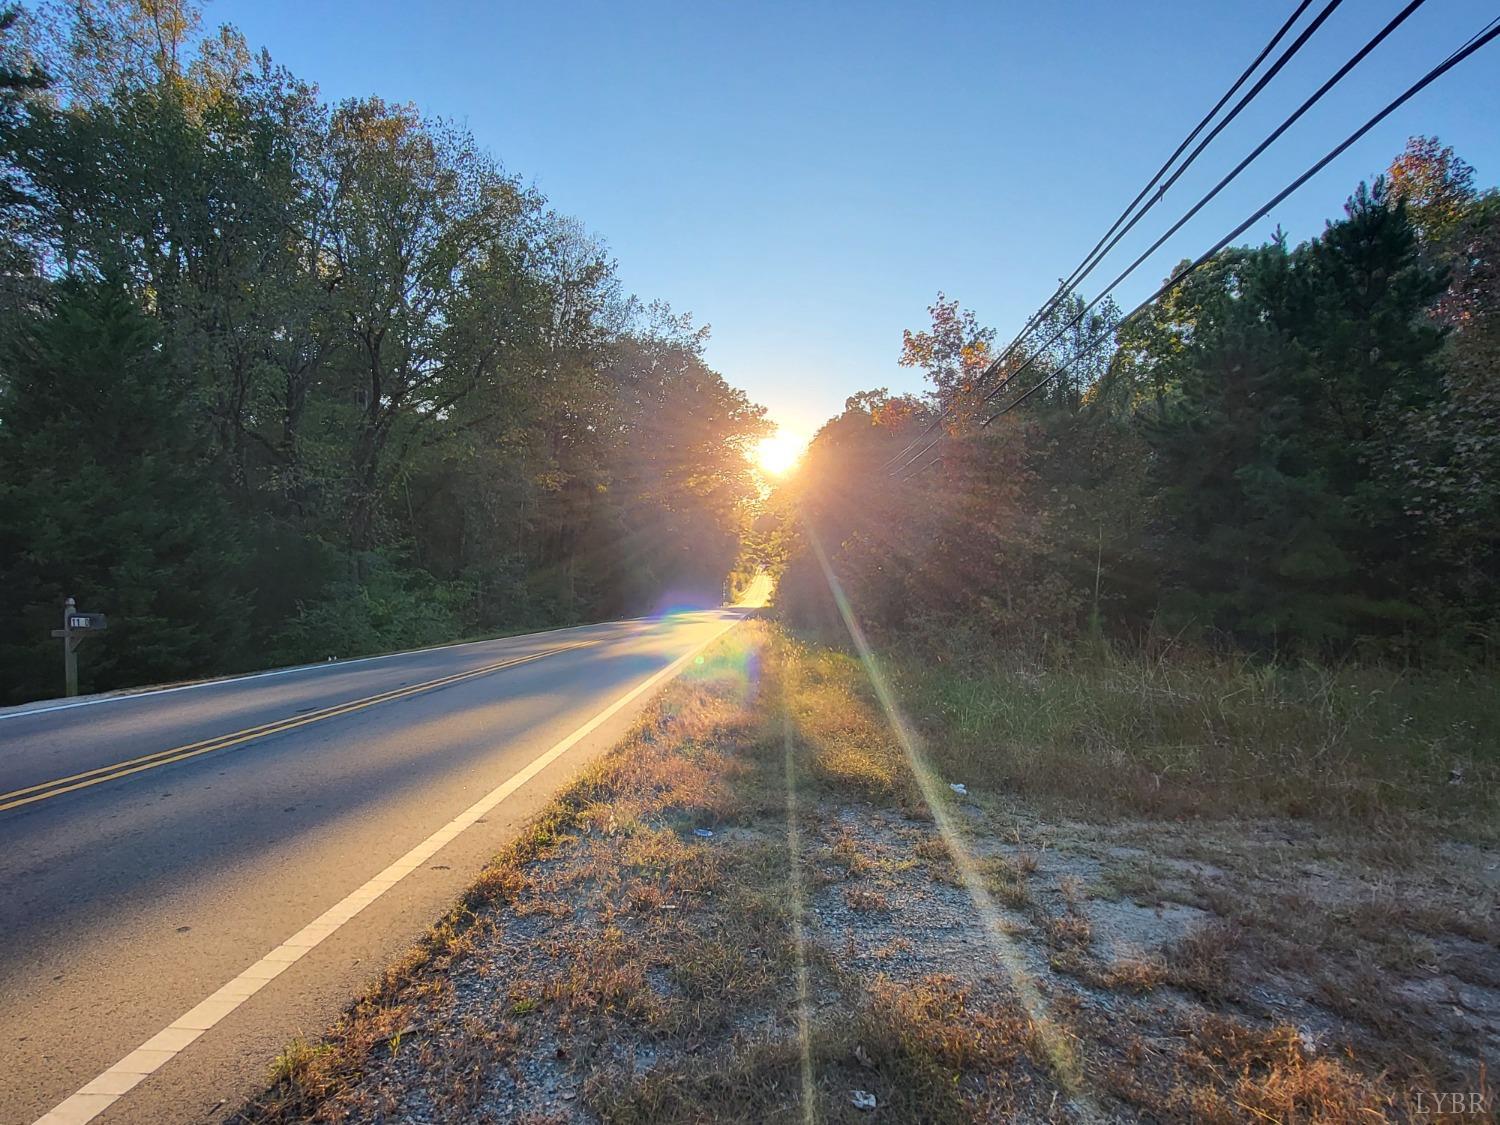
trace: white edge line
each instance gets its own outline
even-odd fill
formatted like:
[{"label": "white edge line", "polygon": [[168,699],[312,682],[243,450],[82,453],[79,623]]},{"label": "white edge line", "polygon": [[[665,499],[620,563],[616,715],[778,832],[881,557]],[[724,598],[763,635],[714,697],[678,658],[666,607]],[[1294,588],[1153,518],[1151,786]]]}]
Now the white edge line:
[{"label": "white edge line", "polygon": [[[521,641],[559,634],[614,625],[624,625],[657,620],[648,616],[572,626],[529,633],[495,637],[484,640],[468,641],[349,659],[311,663],[264,671],[206,679],[189,683],[155,688],[127,689],[74,701],[49,704],[19,704],[12,708],[0,709],[0,721],[43,714],[104,703],[127,701],[164,694],[310,671],[329,670],[393,658],[445,651],[456,648],[510,641]],[[702,612],[713,612],[712,607]],[[728,606],[719,609],[736,608]]]},{"label": "white edge line", "polygon": [[694,657],[744,619],[739,616],[720,627],[692,649],[633,688],[325,912],[37,1120],[34,1125],[83,1125],[102,1113],[127,1092],[172,1059],[276,977],[434,855],[440,849],[638,697],[678,672]]}]

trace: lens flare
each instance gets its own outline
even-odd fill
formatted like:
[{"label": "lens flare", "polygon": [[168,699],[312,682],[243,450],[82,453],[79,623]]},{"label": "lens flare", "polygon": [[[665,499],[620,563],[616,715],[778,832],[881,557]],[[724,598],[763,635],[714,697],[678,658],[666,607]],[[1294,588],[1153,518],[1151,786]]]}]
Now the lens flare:
[{"label": "lens flare", "polygon": [[796,787],[795,755],[790,713],[783,698],[783,733],[785,753],[786,801],[789,862],[789,897],[794,948],[797,999],[796,1012],[800,1062],[802,1117],[804,1125],[816,1125],[818,1117],[815,1107],[816,1091],[813,1076],[811,1039],[812,1008],[808,974],[804,925],[804,905],[801,872],[801,848]]},{"label": "lens flare", "polygon": [[924,799],[985,930],[992,951],[1008,973],[1013,988],[1048,1055],[1054,1073],[1077,1115],[1087,1120],[1101,1120],[1101,1115],[1086,1087],[1074,1041],[1054,1019],[1004,919],[972,857],[961,830],[948,805],[944,786],[921,753],[918,737],[902,713],[818,537],[809,524],[808,537],[831,594],[895,738],[903,750]]}]

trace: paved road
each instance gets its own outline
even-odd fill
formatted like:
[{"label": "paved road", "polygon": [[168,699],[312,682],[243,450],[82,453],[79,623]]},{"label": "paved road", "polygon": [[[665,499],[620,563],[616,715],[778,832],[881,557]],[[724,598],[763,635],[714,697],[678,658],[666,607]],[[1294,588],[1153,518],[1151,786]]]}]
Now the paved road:
[{"label": "paved road", "polygon": [[49,1121],[164,1122],[217,1120],[263,1082],[269,1060],[292,1036],[317,1036],[365,980],[424,931],[520,823],[596,753],[618,738],[672,666],[740,619],[744,610],[712,610],[669,618],[629,621],[303,669],[65,706],[0,713],[0,1122],[25,1125],[62,1106]]}]

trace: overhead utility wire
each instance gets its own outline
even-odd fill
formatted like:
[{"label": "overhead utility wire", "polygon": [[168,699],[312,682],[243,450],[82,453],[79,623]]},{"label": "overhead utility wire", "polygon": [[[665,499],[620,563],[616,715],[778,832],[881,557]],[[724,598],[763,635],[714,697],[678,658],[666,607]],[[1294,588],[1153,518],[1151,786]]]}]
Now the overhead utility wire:
[{"label": "overhead utility wire", "polygon": [[[979,407],[999,396],[1019,375],[1035,365],[1046,349],[1081,322],[1086,315],[1198,213],[1249,165],[1316,103],[1419,7],[1426,0],[1412,0],[1277,128],[1170,228],[1139,256],[1091,301],[1038,348],[1031,356],[980,399]],[[938,436],[902,465],[902,470],[916,462],[940,440],[942,435]]]},{"label": "overhead utility wire", "polygon": [[[1208,146],[1264,88],[1340,5],[1343,0],[1331,0],[1288,48],[1257,81],[1252,87],[1157,190],[1145,207],[1133,216],[1129,214],[1187,145],[1274,47],[1276,43],[1312,1],[1305,0],[1236,83],[1221,99],[1210,113],[1179,147],[1167,163],[1106,233],[1064,283],[1060,295],[1048,303],[1054,305],[1079,285],[1108,254],[1164,196]],[[1031,320],[1033,325],[1045,317],[1050,308],[1046,306]]]},{"label": "overhead utility wire", "polygon": [[[1312,24],[1261,80],[1254,91],[1235,106],[1204,143],[1193,152],[1167,183],[1162,185],[1134,218],[1130,215],[1166,174],[1175,162],[1254,72],[1311,5],[1312,0],[1303,0],[1235,81],[1183,140],[1124,210],[1053,295],[1034,313],[1016,336],[979,376],[976,385],[983,385],[1042,319],[1080,284],[1102,259],[1101,248],[1129,218],[1130,224],[1122,236],[1162,199],[1171,185],[1193,162],[1211,140],[1244,109],[1253,96],[1276,74],[1343,0],[1334,0],[1317,16]],[[905,456],[947,417],[952,408],[945,408],[920,435],[887,462],[887,468]]]},{"label": "overhead utility wire", "polygon": [[[1143,301],[1122,319],[1121,325],[1131,320],[1217,254],[1367,134],[1372,129],[1433,82],[1500,35],[1500,18],[1496,18],[1458,50],[1430,71],[1382,109],[1204,253],[1176,273],[1154,293]],[[981,425],[986,426],[1015,408],[1067,369],[1078,359],[1110,337],[1116,328],[1097,336],[1070,360],[1040,380],[1021,395],[994,413]]]},{"label": "overhead utility wire", "polygon": [[[1081,322],[1086,315],[1209,203],[1251,163],[1279,138],[1417,9],[1426,0],[1409,0],[1408,4],[1312,94],[1286,119],[1159,238],[1133,261],[1091,301],[1038,348],[1031,356],[980,399],[979,407],[999,396],[1021,373],[1034,366],[1048,347]],[[916,462],[936,444],[934,439],[903,465],[903,469]],[[1450,56],[1450,60],[1466,50],[1472,54],[1473,41],[1466,48]]]}]

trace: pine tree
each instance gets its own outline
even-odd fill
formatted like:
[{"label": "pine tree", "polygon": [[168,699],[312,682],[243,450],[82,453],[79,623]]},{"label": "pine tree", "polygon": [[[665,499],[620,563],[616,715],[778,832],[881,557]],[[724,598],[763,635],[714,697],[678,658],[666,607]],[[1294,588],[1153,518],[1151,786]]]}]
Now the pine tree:
[{"label": "pine tree", "polygon": [[56,693],[60,685],[58,641],[49,639],[65,596],[75,596],[81,608],[109,615],[109,631],[88,641],[79,666],[84,690],[210,674],[234,667],[246,613],[238,587],[240,548],[191,419],[192,404],[154,325],[119,288],[108,283],[71,280],[58,284],[51,309],[38,315],[12,347],[0,389],[0,618],[19,626],[0,639],[0,681],[5,695],[17,700]]},{"label": "pine tree", "polygon": [[1184,353],[1174,363],[1178,392],[1163,421],[1151,429],[1172,524],[1162,551],[1174,570],[1176,612],[1258,644],[1340,645],[1360,636],[1395,636],[1433,626],[1422,596],[1420,526],[1409,518],[1412,486],[1390,466],[1406,428],[1445,392],[1436,359],[1443,335],[1423,314],[1444,285],[1442,275],[1420,263],[1413,227],[1402,205],[1391,206],[1380,182],[1351,198],[1346,219],[1330,225],[1322,237],[1289,252],[1280,244],[1235,254],[1233,268],[1214,275],[1218,285],[1194,304]]}]

